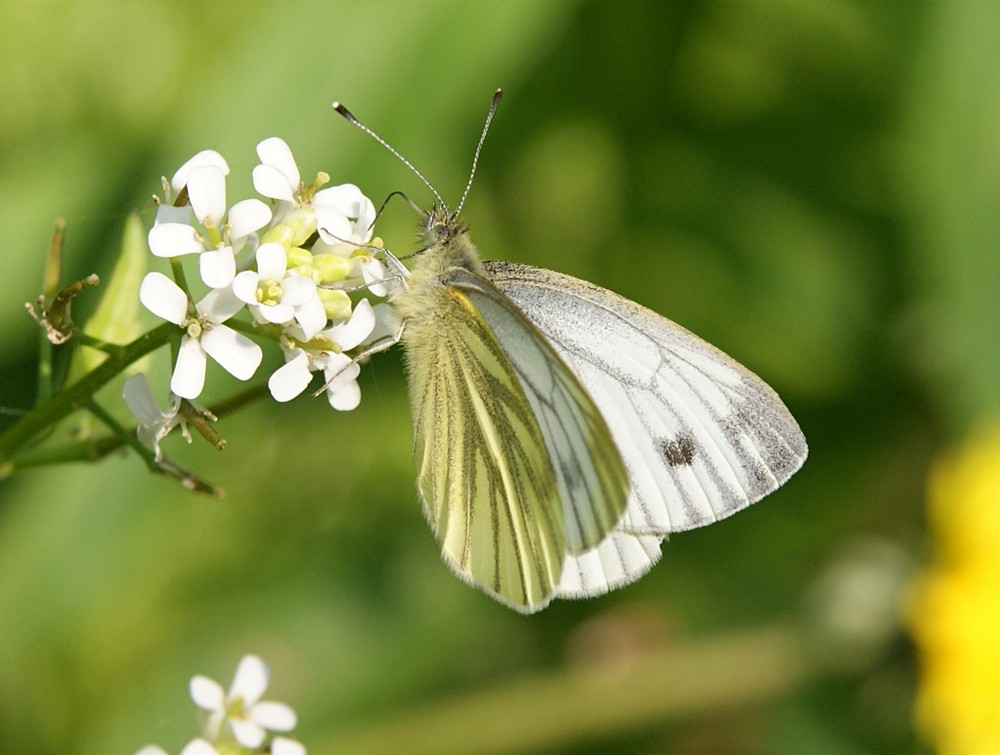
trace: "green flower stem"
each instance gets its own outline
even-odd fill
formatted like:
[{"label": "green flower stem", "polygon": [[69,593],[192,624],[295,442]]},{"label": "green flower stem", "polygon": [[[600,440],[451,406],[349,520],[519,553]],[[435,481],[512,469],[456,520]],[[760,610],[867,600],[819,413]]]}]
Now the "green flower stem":
[{"label": "green flower stem", "polygon": [[[42,291],[45,302],[51,302],[58,293],[65,234],[66,221],[60,218],[56,220],[45,268]],[[46,331],[42,329],[39,336],[40,340],[40,354],[38,368],[38,394],[40,401],[50,398],[53,392],[52,379],[52,344],[49,340]]]},{"label": "green flower stem", "polygon": [[155,455],[152,449],[143,445],[139,440],[134,427],[130,430],[121,425],[115,418],[91,397],[86,403],[87,409],[112,431],[112,436],[102,439],[109,450],[123,445],[127,445],[140,456],[147,465],[152,468],[155,466]]},{"label": "green flower stem", "polygon": [[87,408],[114,433],[106,440],[117,441],[117,445],[127,445],[139,455],[151,472],[169,477],[179,481],[190,490],[211,495],[220,499],[223,495],[222,489],[203,479],[165,458],[156,459],[154,451],[139,441],[134,428],[128,430],[91,398],[87,403]]},{"label": "green flower stem", "polygon": [[[180,257],[172,257],[170,260],[171,272],[177,285],[184,291],[191,292],[186,280],[186,276]],[[189,308],[191,305],[189,302]]]},{"label": "green flower stem", "polygon": [[17,455],[16,462],[8,461],[3,470],[5,477],[16,471],[27,469],[61,464],[86,462],[95,463],[121,448],[125,444],[123,439],[115,435],[105,435],[100,437],[71,442],[63,445],[32,447]]},{"label": "green flower stem", "polygon": [[[110,435],[82,440],[54,447],[29,448],[17,455],[16,470],[67,463],[97,462],[126,445],[132,448],[154,471],[176,477],[187,484],[189,480],[195,480],[197,484],[188,486],[201,492],[207,492],[219,498],[221,491],[209,483],[198,480],[191,473],[184,471],[182,476],[174,472],[180,468],[166,460],[156,463],[152,449],[141,444],[137,438],[135,425],[125,429],[91,399],[86,404],[87,408],[114,432]],[[210,413],[219,419],[232,414],[269,393],[266,382],[261,382],[207,408]],[[13,462],[8,462],[4,472],[8,475],[15,470]]]},{"label": "green flower stem", "polygon": [[165,323],[125,345],[117,354],[110,354],[98,367],[75,383],[40,403],[0,436],[0,480],[10,473],[6,468],[14,457],[32,443],[35,439],[74,411],[87,405],[88,400],[102,387],[118,375],[132,363],[163,345],[180,332],[177,326],[171,323]]},{"label": "green flower stem", "polygon": [[229,327],[248,336],[256,338],[265,338],[279,344],[282,342],[283,328],[280,326],[269,324],[256,324],[234,318],[224,323]]},{"label": "green flower stem", "polygon": [[118,354],[124,348],[119,344],[110,343],[106,341],[88,335],[82,331],[78,331],[74,336],[81,344],[100,351],[106,354],[113,355]]}]

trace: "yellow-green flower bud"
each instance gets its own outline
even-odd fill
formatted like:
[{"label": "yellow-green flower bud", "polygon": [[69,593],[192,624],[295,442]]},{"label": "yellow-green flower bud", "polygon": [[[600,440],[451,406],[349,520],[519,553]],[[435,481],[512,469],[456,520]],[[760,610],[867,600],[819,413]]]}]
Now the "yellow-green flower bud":
[{"label": "yellow-green flower bud", "polygon": [[315,270],[312,253],[308,250],[298,246],[293,246],[287,250],[287,269],[308,277],[312,277]]},{"label": "yellow-green flower bud", "polygon": [[317,289],[318,294],[323,304],[327,317],[332,320],[341,320],[349,318],[351,313],[351,302],[350,298],[346,292],[340,290],[322,289]]},{"label": "yellow-green flower bud", "polygon": [[303,244],[316,232],[317,224],[315,212],[312,207],[299,207],[284,215],[279,225],[287,226],[292,232],[291,245],[298,246]]},{"label": "yellow-green flower bud", "polygon": [[318,254],[313,257],[312,263],[318,274],[317,284],[327,284],[344,280],[349,276],[355,265],[353,259],[334,254]]},{"label": "yellow-green flower bud", "polygon": [[274,242],[278,243],[287,248],[293,245],[294,233],[291,228],[283,224],[279,224],[267,231],[261,239],[261,244]]}]

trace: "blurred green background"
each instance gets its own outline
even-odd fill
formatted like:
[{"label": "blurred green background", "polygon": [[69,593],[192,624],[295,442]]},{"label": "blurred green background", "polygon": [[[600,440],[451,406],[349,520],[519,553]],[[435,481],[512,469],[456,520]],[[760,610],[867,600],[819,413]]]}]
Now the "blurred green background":
[{"label": "blurred green background", "polygon": [[[298,736],[312,752],[449,751],[820,753],[920,752],[910,719],[917,667],[899,617],[907,580],[925,557],[924,484],[931,459],[978,424],[995,418],[1000,396],[1000,206],[1000,7],[996,3],[799,0],[692,2],[307,2],[244,4],[138,1],[0,4],[5,40],[0,59],[0,215],[5,231],[0,402],[7,411],[32,405],[38,336],[22,305],[38,295],[53,218],[68,219],[65,279],[111,270],[129,211],[151,221],[160,179],[201,148],[217,148],[230,162],[229,201],[250,195],[255,143],[275,134],[289,142],[306,176],[321,170],[359,185],[377,203],[395,189],[428,206],[431,196],[404,167],[329,110],[338,99],[415,163],[452,203],[460,196],[491,93],[506,90],[465,213],[483,256],[530,262],[593,280],[667,315],[724,349],[773,384],[799,420],[812,451],[804,469],[768,500],[721,524],[675,536],[647,578],[598,600],[557,603],[535,617],[518,616],[454,578],[441,561],[414,492],[408,409],[399,354],[380,355],[362,371],[363,404],[349,415],[328,411],[323,400],[258,404],[221,422],[225,452],[170,437],[165,450],[227,490],[223,501],[192,495],[125,454],[91,465],[30,470],[0,484],[0,751],[7,753],[126,753],[154,741],[175,753],[196,731],[186,680],[201,672],[227,684],[241,654],[256,652],[273,666],[271,696],[297,708]],[[403,202],[392,202],[376,230],[397,253],[414,248],[413,216]],[[221,401],[238,387],[211,367],[205,401]],[[160,354],[153,384],[165,386],[169,366]],[[79,320],[98,296],[76,303]],[[122,411],[111,388],[105,405]]]}]

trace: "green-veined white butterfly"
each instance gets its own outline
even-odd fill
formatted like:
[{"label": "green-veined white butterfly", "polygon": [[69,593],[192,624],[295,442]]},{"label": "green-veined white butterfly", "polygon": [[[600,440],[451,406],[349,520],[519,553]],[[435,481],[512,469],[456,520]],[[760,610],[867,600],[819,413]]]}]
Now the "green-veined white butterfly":
[{"label": "green-veined white butterfly", "polygon": [[[441,544],[443,558],[459,576],[524,614],[541,610],[554,598],[595,596],[638,579],[659,559],[661,542],[668,534],[714,522],[748,506],[782,485],[804,462],[808,448],[799,427],[776,393],[754,374],[711,345],[666,318],[598,286],[555,272],[512,262],[482,262],[458,216],[473,180],[453,213],[430,183],[401,155],[336,102],[333,108],[400,158],[433,191],[438,203],[423,218],[425,244],[410,271],[387,253],[402,282],[389,298],[402,323],[397,335],[368,353],[402,342],[407,356],[418,488],[426,517]],[[496,93],[475,156],[472,173],[500,95]]]}]

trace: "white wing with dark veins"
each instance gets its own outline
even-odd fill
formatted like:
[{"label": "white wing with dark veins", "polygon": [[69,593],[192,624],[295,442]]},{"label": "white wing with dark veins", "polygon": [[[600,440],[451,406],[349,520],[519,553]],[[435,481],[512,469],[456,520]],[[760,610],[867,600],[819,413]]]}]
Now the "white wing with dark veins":
[{"label": "white wing with dark veins", "polygon": [[716,348],[666,318],[596,285],[555,272],[508,262],[486,262],[492,283],[521,309],[527,318],[543,333],[590,394],[607,423],[627,468],[632,488],[624,519],[609,537],[588,553],[567,556],[559,592],[567,597],[595,595],[639,578],[658,559],[659,541],[669,533],[701,526],[731,515],[777,489],[804,463],[807,445],[799,427],[776,393],[761,379]]}]

